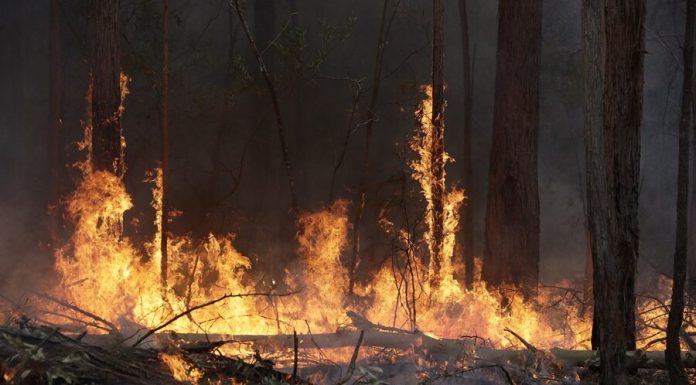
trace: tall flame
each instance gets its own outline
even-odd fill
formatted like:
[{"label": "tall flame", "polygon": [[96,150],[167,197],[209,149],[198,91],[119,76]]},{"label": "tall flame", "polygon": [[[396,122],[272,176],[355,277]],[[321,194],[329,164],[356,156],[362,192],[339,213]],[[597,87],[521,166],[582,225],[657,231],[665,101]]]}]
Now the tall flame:
[{"label": "tall flame", "polygon": [[[428,227],[424,235],[430,254],[429,275],[439,274],[438,280],[440,287],[431,289],[439,291],[440,296],[453,297],[462,294],[454,279],[454,269],[452,263],[455,245],[455,237],[459,222],[459,210],[465,197],[463,191],[456,188],[444,195],[444,211],[442,215],[444,234],[441,247],[436,247],[434,243],[439,241],[434,235],[434,229],[437,219],[433,186],[440,185],[439,190],[445,191],[445,173],[442,177],[432,174],[436,163],[445,164],[453,159],[443,150],[441,159],[435,159],[436,153],[433,149],[436,145],[435,128],[432,121],[433,107],[433,92],[432,85],[423,85],[420,90],[427,96],[420,103],[415,113],[416,118],[419,124],[410,143],[411,148],[418,156],[410,164],[413,179],[419,183],[424,198],[427,204],[425,213],[426,223]],[[433,267],[435,258],[440,258],[441,267],[438,272]],[[436,250],[441,250],[438,256]]]}]

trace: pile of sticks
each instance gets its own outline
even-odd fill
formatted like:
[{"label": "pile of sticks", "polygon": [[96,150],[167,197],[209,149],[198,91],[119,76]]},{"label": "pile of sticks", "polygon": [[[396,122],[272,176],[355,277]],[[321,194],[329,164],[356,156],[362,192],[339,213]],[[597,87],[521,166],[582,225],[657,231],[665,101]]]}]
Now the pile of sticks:
[{"label": "pile of sticks", "polygon": [[211,344],[209,348],[197,348],[163,351],[151,348],[127,347],[121,344],[98,346],[83,341],[84,335],[68,336],[56,328],[33,324],[27,319],[22,319],[16,325],[0,327],[0,384],[59,384],[156,385],[181,384],[181,378],[176,378],[161,358],[163,353],[178,355],[198,373],[201,383],[230,384],[286,384],[311,385],[291,375],[274,370],[269,362],[260,358],[250,363],[216,354]]}]

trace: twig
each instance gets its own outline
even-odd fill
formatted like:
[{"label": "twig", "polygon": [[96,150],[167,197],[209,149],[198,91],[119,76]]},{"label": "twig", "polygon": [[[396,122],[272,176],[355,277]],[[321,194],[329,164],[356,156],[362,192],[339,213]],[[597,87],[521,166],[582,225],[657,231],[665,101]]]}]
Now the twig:
[{"label": "twig", "polygon": [[91,318],[109,327],[112,332],[117,333],[119,329],[112,323],[99,316],[66,302],[51,296],[45,293],[41,293],[35,292],[36,295],[43,298],[67,308],[75,311]]},{"label": "twig", "polygon": [[525,340],[525,339],[515,332],[508,328],[503,329],[509,333],[513,335],[515,337],[529,350],[534,353],[538,352],[538,349],[534,346]]},{"label": "twig", "polygon": [[195,311],[212,305],[230,298],[258,297],[269,296],[281,297],[293,295],[299,293],[300,289],[296,291],[283,293],[274,293],[270,292],[266,293],[253,293],[231,294],[226,294],[218,298],[189,308],[185,311],[178,314],[159,326],[151,329],[136,341],[132,346],[135,347],[137,346],[153,334],[171,324],[180,318],[189,314]]},{"label": "twig", "polygon": [[342,385],[349,381],[352,376],[355,369],[356,360],[363,340],[364,334],[364,330],[362,330],[359,337],[354,351],[345,377],[335,385]]}]

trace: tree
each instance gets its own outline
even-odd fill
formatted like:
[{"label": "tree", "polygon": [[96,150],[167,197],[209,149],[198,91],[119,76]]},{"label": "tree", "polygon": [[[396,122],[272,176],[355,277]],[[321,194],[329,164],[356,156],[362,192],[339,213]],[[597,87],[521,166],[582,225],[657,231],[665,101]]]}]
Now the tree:
[{"label": "tree", "polygon": [[683,54],[684,62],[682,90],[681,111],[678,146],[677,209],[676,239],[673,266],[673,283],[668,321],[665,359],[667,364],[671,383],[677,385],[687,385],[688,381],[681,361],[680,334],[682,326],[685,301],[685,291],[687,263],[688,221],[689,165],[689,133],[692,111],[691,100],[693,96],[693,47],[695,35],[694,23],[696,18],[696,0],[687,0],[687,8]]},{"label": "tree", "polygon": [[162,139],[161,170],[162,176],[161,185],[162,191],[161,214],[161,237],[160,241],[161,263],[160,270],[163,289],[167,287],[168,259],[167,247],[168,241],[167,233],[168,229],[168,197],[167,188],[169,156],[169,132],[168,109],[169,73],[169,48],[168,25],[169,0],[163,0],[162,31],[162,57],[161,76],[160,99],[160,128]]},{"label": "tree", "polygon": [[[266,97],[261,90],[253,101],[253,121],[252,126],[255,131],[252,146],[251,159],[256,169],[261,170],[265,177],[256,176],[252,177],[253,189],[253,194],[252,198],[255,209],[264,219],[273,211],[268,209],[271,202],[270,191],[278,189],[276,185],[278,181],[271,151],[271,144],[274,138],[272,128],[268,119],[268,106]],[[266,48],[274,39],[276,19],[276,7],[274,0],[253,0],[253,33],[256,44],[268,71],[273,71],[274,63],[274,56],[272,50]],[[259,86],[264,87],[263,73],[259,73]],[[272,215],[274,221],[276,215]]]},{"label": "tree", "polygon": [[[359,199],[353,219],[353,226],[351,244],[351,250],[349,270],[349,285],[348,292],[351,296],[354,290],[356,269],[358,265],[360,252],[360,232],[362,219],[366,205],[369,179],[370,153],[374,123],[379,119],[375,111],[379,97],[383,69],[384,57],[390,28],[395,14],[399,6],[399,2],[397,2],[389,20],[387,20],[387,13],[389,4],[389,0],[384,0],[382,10],[373,70],[373,85],[368,107],[362,158],[362,162],[359,192]],[[331,192],[333,196],[333,181],[332,179]],[[336,169],[334,169],[334,176],[335,178]]]},{"label": "tree", "polygon": [[593,287],[596,310],[601,368],[600,384],[628,384],[625,351],[635,349],[635,276],[639,245],[638,210],[640,151],[640,130],[642,114],[643,61],[644,49],[644,2],[640,0],[585,0],[583,4],[583,40],[585,83],[585,140],[586,150],[588,219],[593,259]]},{"label": "tree", "polygon": [[119,10],[120,6],[120,0],[95,0],[91,23],[91,31],[92,113],[92,162],[95,170],[111,172],[121,178],[126,170],[123,157],[122,132],[120,121],[121,87],[120,78]]},{"label": "tree", "polygon": [[[63,67],[60,5],[58,0],[51,0],[50,7],[49,65],[49,135],[48,148],[50,168],[49,204],[53,206],[59,203],[61,192],[61,185],[63,164],[61,146],[62,141],[63,101]],[[52,212],[49,225],[49,231],[51,242],[56,246],[60,241],[60,226],[57,212]]]},{"label": "tree", "polygon": [[444,6],[442,0],[433,0],[433,37],[432,68],[433,104],[431,120],[433,131],[433,146],[431,150],[432,158],[432,184],[431,188],[433,224],[431,229],[432,233],[431,261],[430,278],[431,288],[439,287],[440,272],[442,264],[442,253],[445,235],[444,222],[445,176],[445,165],[446,161],[444,143],[445,115],[444,115],[446,103],[444,97],[445,90],[444,73]]},{"label": "tree", "polygon": [[537,172],[537,150],[538,124],[542,5],[541,0],[500,0],[498,14],[498,39],[492,148],[491,150],[486,221],[483,278],[489,285],[510,284],[534,290],[538,283],[539,247],[539,206]]},{"label": "tree", "polygon": [[463,107],[464,111],[463,134],[463,145],[464,147],[463,156],[459,162],[463,170],[462,177],[462,186],[467,196],[466,202],[462,209],[461,218],[463,259],[465,268],[465,276],[464,281],[467,288],[473,287],[474,255],[473,216],[473,203],[471,195],[472,177],[472,148],[471,137],[472,115],[472,97],[473,93],[472,68],[470,52],[467,7],[466,4],[467,0],[459,0],[460,23],[462,44],[463,76],[463,82],[464,98]]}]

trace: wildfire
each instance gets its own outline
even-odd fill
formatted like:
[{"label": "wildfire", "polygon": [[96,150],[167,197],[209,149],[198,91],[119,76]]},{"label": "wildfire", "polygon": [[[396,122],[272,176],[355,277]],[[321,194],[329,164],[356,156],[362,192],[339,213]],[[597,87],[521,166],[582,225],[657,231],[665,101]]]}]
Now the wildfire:
[{"label": "wildfire", "polygon": [[[409,330],[417,330],[442,337],[457,338],[464,336],[480,338],[497,347],[518,347],[520,342],[506,335],[504,330],[509,328],[538,347],[589,348],[592,316],[591,311],[579,311],[577,302],[543,289],[534,301],[526,300],[520,295],[488,290],[480,279],[480,259],[474,275],[478,279],[472,290],[465,289],[455,278],[455,237],[459,220],[459,209],[465,198],[464,191],[454,188],[445,194],[439,287],[430,288],[427,277],[434,272],[425,252],[433,252],[433,177],[429,171],[432,165],[431,140],[432,89],[427,85],[423,90],[427,97],[421,103],[416,115],[421,124],[410,144],[417,157],[410,165],[426,203],[424,241],[427,250],[405,229],[399,229],[385,217],[380,219],[382,226],[400,246],[392,264],[386,264],[376,272],[370,282],[356,288],[359,301],[347,299],[348,273],[341,260],[349,236],[348,201],[338,200],[323,210],[300,214],[298,222],[299,265],[288,270],[283,282],[289,289],[302,289],[297,295],[283,298],[265,297],[230,298],[187,314],[168,325],[166,329],[181,333],[216,333],[226,335],[264,335],[310,329],[312,333],[332,332],[351,323],[346,310],[363,315],[374,324]],[[112,173],[92,170],[89,162],[91,129],[88,122],[80,148],[85,150],[87,161],[78,164],[83,179],[66,201],[68,217],[74,224],[74,231],[67,245],[56,251],[56,267],[61,283],[56,293],[82,309],[111,322],[125,335],[133,329],[154,328],[196,306],[231,293],[254,293],[257,289],[250,279],[251,261],[234,247],[234,235],[210,235],[201,242],[182,236],[168,235],[168,286],[163,288],[159,272],[161,256],[159,248],[162,232],[162,173],[156,169],[147,176],[146,183],[152,183],[155,235],[145,247],[137,247],[122,232],[123,214],[133,206],[122,179]],[[161,358],[178,381],[196,382],[203,375],[178,355],[162,354]],[[90,332],[117,332],[109,326],[91,322]],[[643,314],[651,318],[659,309],[646,309]],[[70,314],[71,319],[81,318],[80,314]],[[445,152],[441,161],[451,161]],[[446,180],[436,180],[444,186]]]}]

